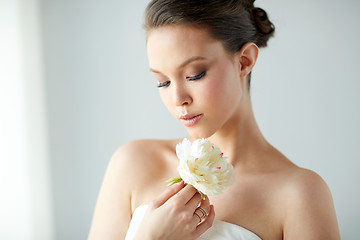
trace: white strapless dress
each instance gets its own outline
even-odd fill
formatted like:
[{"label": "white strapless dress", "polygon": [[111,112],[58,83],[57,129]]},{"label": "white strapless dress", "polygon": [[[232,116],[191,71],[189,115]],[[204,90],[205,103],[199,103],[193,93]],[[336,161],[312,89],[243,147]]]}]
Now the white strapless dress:
[{"label": "white strapless dress", "polygon": [[[222,221],[215,220],[212,227],[210,228],[197,239],[204,240],[262,240],[256,234],[244,228],[234,224]],[[132,240],[134,237],[143,218],[148,207],[148,205],[141,205],[136,208],[133,214],[128,230],[125,240]]]}]

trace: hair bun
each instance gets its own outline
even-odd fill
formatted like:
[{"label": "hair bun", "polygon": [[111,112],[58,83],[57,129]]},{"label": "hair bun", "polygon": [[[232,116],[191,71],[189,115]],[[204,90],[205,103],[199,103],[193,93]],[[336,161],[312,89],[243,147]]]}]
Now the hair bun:
[{"label": "hair bun", "polygon": [[252,9],[252,13],[253,17],[257,30],[257,37],[256,44],[260,47],[265,47],[267,44],[268,39],[274,35],[275,27],[271,21],[269,19],[267,14],[263,9],[256,7]]}]

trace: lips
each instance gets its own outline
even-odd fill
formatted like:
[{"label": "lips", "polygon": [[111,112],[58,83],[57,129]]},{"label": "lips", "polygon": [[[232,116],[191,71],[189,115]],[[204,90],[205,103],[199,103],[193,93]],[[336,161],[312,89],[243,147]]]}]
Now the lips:
[{"label": "lips", "polygon": [[190,127],[194,126],[200,121],[203,116],[203,114],[185,114],[180,116],[180,120],[186,127]]}]

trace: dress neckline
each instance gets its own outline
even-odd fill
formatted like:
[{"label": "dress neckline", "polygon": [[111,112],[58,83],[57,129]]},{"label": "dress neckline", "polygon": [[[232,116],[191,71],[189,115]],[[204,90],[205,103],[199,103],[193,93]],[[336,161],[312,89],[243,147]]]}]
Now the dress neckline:
[{"label": "dress neckline", "polygon": [[[253,236],[255,238],[261,240],[261,238],[256,234],[248,229],[245,228],[236,224],[220,220],[215,219],[214,221],[214,225],[220,225],[227,226],[233,229],[236,229],[247,232],[248,234]],[[149,204],[142,204],[135,208],[135,209],[132,215],[134,216],[136,212],[140,212],[143,208],[145,212],[147,208],[148,208]]]}]

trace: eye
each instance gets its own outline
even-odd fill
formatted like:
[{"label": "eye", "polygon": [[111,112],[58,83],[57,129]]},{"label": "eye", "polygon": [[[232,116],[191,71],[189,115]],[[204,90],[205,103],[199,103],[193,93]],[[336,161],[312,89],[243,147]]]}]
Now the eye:
[{"label": "eye", "polygon": [[166,82],[159,83],[157,87],[159,88],[164,87],[166,87],[170,85],[170,81],[166,81]]},{"label": "eye", "polygon": [[187,77],[185,78],[191,81],[200,79],[205,75],[205,71],[204,71],[199,74],[195,76],[189,77]]}]

